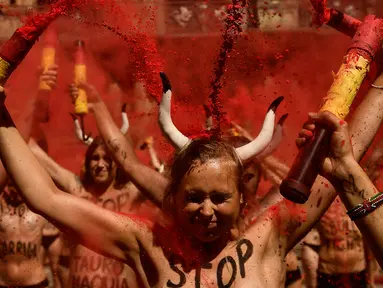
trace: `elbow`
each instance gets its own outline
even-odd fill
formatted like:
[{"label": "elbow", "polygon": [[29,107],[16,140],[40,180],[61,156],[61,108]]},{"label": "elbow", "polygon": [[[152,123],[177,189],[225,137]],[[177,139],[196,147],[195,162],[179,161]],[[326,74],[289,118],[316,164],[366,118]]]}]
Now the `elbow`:
[{"label": "elbow", "polygon": [[41,215],[49,215],[51,210],[53,206],[54,208],[54,203],[57,195],[59,191],[57,187],[53,185],[44,185],[44,187],[38,188],[38,193],[34,194],[37,197],[25,197],[25,200],[30,210],[35,213]]}]

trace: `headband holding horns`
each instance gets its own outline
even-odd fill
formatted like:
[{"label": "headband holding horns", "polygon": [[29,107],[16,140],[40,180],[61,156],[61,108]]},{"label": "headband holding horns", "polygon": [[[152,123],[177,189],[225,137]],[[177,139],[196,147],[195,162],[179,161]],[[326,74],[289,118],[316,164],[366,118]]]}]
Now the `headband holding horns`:
[{"label": "headband holding horns", "polygon": [[[78,139],[88,146],[91,145],[94,139],[93,138],[89,136],[85,137],[86,140],[84,142],[83,133],[80,124],[77,118],[74,114],[70,113],[74,122],[76,135],[77,135]],[[121,111],[122,121],[122,125],[120,129],[121,133],[125,135],[128,131],[129,127],[129,122],[128,117],[126,111],[126,104],[125,102],[122,106]]]},{"label": "headband holding horns", "polygon": [[[171,118],[171,98],[172,94],[170,82],[167,76],[161,71],[160,74],[163,86],[163,96],[161,100],[159,111],[159,123],[162,131],[166,137],[176,149],[180,150],[191,142],[192,140],[181,133],[175,126]],[[260,133],[253,141],[241,147],[235,149],[240,159],[243,161],[247,160],[261,153],[269,145],[272,140],[274,131],[275,111],[284,98],[282,96],[275,99],[269,107]]]}]

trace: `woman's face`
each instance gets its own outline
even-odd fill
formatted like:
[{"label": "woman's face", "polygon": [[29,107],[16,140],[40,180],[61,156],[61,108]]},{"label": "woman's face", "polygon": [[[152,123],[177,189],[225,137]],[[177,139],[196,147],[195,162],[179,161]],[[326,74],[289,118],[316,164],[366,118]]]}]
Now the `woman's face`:
[{"label": "woman's face", "polygon": [[106,147],[99,145],[95,150],[89,163],[90,173],[95,184],[105,184],[109,183],[113,179],[113,175],[112,171],[113,167],[113,163],[112,159],[107,152],[105,148]]},{"label": "woman's face", "polygon": [[180,228],[185,232],[203,242],[211,242],[216,240],[229,232],[236,225],[240,211],[240,195],[237,185],[237,168],[234,160],[222,159],[212,159],[203,164],[196,164],[183,178],[176,192],[174,201],[176,214],[176,221]]},{"label": "woman's face", "polygon": [[248,164],[245,168],[243,175],[243,180],[245,191],[246,197],[244,197],[248,200],[252,198],[256,195],[261,176],[259,167],[254,163]]}]

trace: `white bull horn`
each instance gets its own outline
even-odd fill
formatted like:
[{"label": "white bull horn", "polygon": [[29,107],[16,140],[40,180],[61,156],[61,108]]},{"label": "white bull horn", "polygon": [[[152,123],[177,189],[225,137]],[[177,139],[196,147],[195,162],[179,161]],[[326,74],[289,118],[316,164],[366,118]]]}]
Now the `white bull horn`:
[{"label": "white bull horn", "polygon": [[128,131],[129,127],[129,122],[128,117],[126,111],[126,103],[124,103],[121,110],[122,121],[122,125],[120,129],[121,133],[125,135]]},{"label": "white bull horn", "polygon": [[260,133],[254,140],[247,144],[241,147],[236,148],[239,158],[243,161],[251,158],[255,156],[265,149],[269,145],[272,140],[274,131],[275,113],[277,108],[284,98],[283,96],[276,98],[269,107]]},{"label": "white bull horn", "polygon": [[208,105],[204,104],[203,106],[205,111],[206,119],[205,124],[205,128],[208,132],[209,131],[212,129],[213,125],[213,119],[211,111]]},{"label": "white bull horn", "polygon": [[162,97],[159,109],[159,124],[162,131],[164,135],[171,143],[174,147],[180,150],[189,143],[190,139],[181,133],[175,126],[171,118],[171,100],[172,94],[170,82],[168,78],[164,72],[160,72],[160,76],[162,81],[163,89],[163,97]]},{"label": "white bull horn", "polygon": [[90,145],[91,145],[94,139],[91,137],[86,137],[87,139],[85,142],[83,139],[83,132],[80,126],[80,124],[77,118],[74,114],[70,113],[71,116],[74,122],[75,127],[75,131],[77,136],[80,141],[89,146]]},{"label": "white bull horn", "polygon": [[268,146],[261,153],[257,155],[257,159],[261,160],[272,154],[277,148],[282,140],[283,136],[283,125],[285,121],[288,116],[288,113],[285,113],[279,120],[274,131],[273,135],[272,140]]}]

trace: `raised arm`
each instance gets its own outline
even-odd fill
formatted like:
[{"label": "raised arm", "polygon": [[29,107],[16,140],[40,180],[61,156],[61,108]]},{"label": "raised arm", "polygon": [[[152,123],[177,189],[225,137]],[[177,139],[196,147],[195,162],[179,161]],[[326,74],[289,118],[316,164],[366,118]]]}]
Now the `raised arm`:
[{"label": "raised arm", "polygon": [[[107,147],[117,164],[119,164],[129,176],[134,184],[136,185],[145,196],[154,202],[157,206],[161,207],[168,182],[161,174],[148,167],[139,161],[131,144],[120,131],[118,127],[115,124],[105,104],[98,93],[95,88],[87,84],[82,84],[82,88],[86,89],[89,109],[93,112],[100,135],[103,139]],[[71,91],[72,96],[76,98],[76,88],[72,86]]]},{"label": "raised arm", "polygon": [[3,191],[7,184],[8,180],[8,176],[6,171],[2,163],[0,161],[0,192],[1,190],[0,194]]},{"label": "raised arm", "polygon": [[[353,149],[353,153],[356,160],[360,161],[371,144],[382,122],[383,116],[383,91],[375,88],[371,88],[353,114],[349,124],[349,128]],[[324,213],[332,203],[336,196],[336,191],[332,186],[325,178],[318,176],[312,188],[312,192],[310,198],[304,205],[299,205],[306,211],[305,220],[303,224],[297,216],[291,217],[290,226],[290,231],[294,231],[288,237],[287,251],[293,248],[312,228],[316,222]],[[383,73],[375,81],[375,85],[383,85]],[[289,203],[295,206],[295,204]],[[287,203],[286,199],[284,202]]]},{"label": "raised arm", "polygon": [[320,237],[318,232],[314,228],[306,236],[303,240],[301,254],[301,259],[302,267],[304,274],[305,284],[307,288],[316,288],[317,284],[317,273],[319,261],[319,254],[318,254],[320,246]]},{"label": "raised arm", "polygon": [[44,169],[33,155],[13,124],[5,107],[0,106],[0,156],[6,170],[17,186],[31,210],[43,216],[60,229],[70,234],[72,238],[77,240],[91,249],[108,256],[127,262],[129,257],[137,254],[138,248],[137,241],[140,230],[137,223],[129,218],[104,209],[86,200],[73,196],[58,189]]},{"label": "raised arm", "polygon": [[349,212],[348,213],[352,220],[354,220],[359,229],[362,233],[369,247],[373,253],[381,267],[383,267],[383,213],[383,209],[380,207],[383,202],[383,194],[377,192],[378,191],[363,169],[357,162],[356,160],[352,159],[343,167],[344,173],[338,176],[335,184],[342,200]]},{"label": "raised arm", "polygon": [[57,185],[66,192],[74,195],[78,195],[83,191],[83,186],[79,177],[72,172],[66,169],[61,166],[50,157],[47,154],[35,141],[32,137],[29,141],[28,146],[40,163],[45,169]]}]

